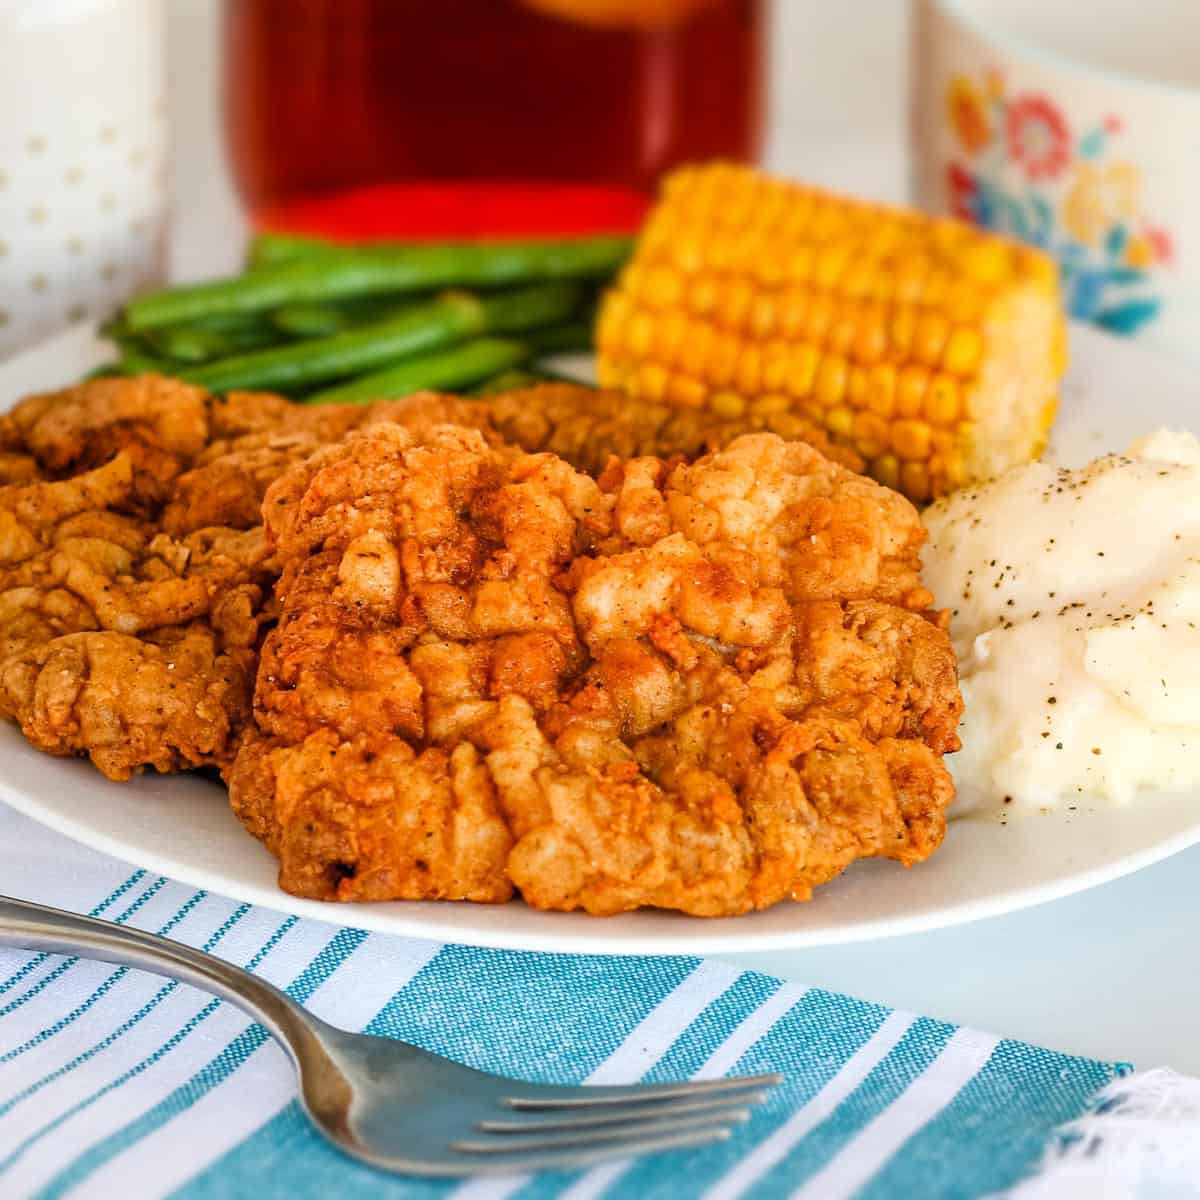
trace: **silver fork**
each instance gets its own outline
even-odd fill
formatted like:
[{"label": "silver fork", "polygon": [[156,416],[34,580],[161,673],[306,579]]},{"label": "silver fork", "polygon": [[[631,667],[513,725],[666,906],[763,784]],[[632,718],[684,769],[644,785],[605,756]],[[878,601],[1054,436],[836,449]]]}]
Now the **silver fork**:
[{"label": "silver fork", "polygon": [[689,1083],[623,1086],[557,1086],[522,1082],[472,1069],[402,1041],[340,1031],[306,1012],[279,989],[240,968],[179,943],[141,931],[31,903],[0,897],[0,946],[78,955],[131,966],[188,983],[232,1002],[264,1026],[286,1050],[297,1071],[303,1107],[317,1128],[343,1151],[374,1166],[396,1172],[428,1176],[456,1176],[584,1167],[604,1160],[662,1150],[698,1146],[725,1139],[782,1076],[771,1074]]}]

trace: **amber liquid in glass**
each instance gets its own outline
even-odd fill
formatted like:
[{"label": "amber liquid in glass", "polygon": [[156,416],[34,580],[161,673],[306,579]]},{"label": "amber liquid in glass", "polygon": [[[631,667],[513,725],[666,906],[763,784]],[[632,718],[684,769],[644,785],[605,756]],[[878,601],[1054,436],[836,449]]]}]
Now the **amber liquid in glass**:
[{"label": "amber liquid in glass", "polygon": [[689,16],[662,27],[604,27],[547,13],[525,0],[225,0],[224,96],[227,139],[237,185],[255,226],[348,237],[399,236],[421,237],[626,230],[636,226],[662,173],[678,163],[718,157],[752,161],[758,154],[762,120],[762,0],[698,0]]}]

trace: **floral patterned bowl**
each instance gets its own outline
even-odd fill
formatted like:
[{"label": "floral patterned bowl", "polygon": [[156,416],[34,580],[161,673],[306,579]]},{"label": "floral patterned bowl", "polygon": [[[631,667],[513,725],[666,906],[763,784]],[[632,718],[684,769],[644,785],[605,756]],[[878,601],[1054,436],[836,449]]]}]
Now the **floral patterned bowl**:
[{"label": "floral patterned bowl", "polygon": [[1093,0],[1087,5],[1038,0],[917,0],[914,41],[912,130],[914,199],[923,209],[952,214],[1043,247],[1060,261],[1069,313],[1117,333],[1135,335],[1200,360],[1200,71],[1200,27],[1196,0]]}]

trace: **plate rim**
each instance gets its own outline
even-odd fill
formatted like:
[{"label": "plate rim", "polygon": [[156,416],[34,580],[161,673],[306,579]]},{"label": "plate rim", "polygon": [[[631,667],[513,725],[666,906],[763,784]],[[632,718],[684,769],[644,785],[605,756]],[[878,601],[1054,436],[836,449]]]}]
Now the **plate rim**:
[{"label": "plate rim", "polygon": [[[506,904],[486,905],[465,901],[338,903],[296,897],[277,888],[244,883],[150,849],[131,860],[125,843],[42,804],[0,778],[0,802],[68,839],[126,863],[216,895],[324,924],[442,943],[505,950],[630,957],[672,955],[722,955],[808,949],[881,940],[950,928],[1033,908],[1113,882],[1200,844],[1200,812],[1192,825],[1139,850],[1080,871],[962,901],[937,910],[814,929],[753,930],[752,914],[722,918],[701,918],[675,914],[681,923],[681,934],[640,934],[631,941],[628,930],[606,935],[603,918],[580,912],[549,915],[592,921],[591,934],[581,939],[577,920],[546,934],[507,930],[503,924],[482,923],[467,927],[441,924],[427,909],[449,904],[483,912],[504,912]],[[423,908],[406,917],[405,908],[418,903]],[[730,937],[737,937],[738,946],[729,946]],[[959,822],[951,820],[948,837]],[[1038,820],[1037,813],[1021,819]]]}]

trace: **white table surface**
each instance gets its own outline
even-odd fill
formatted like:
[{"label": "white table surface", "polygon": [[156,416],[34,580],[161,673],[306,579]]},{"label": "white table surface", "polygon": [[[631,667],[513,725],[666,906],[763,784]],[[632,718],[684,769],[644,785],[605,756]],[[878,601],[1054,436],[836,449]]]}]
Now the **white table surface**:
[{"label": "white table surface", "polygon": [[[1163,1064],[1200,1076],[1200,961],[1194,949],[1200,917],[1200,852],[1200,846],[1133,876],[1065,900],[981,923],[881,942],[740,957],[742,965],[1067,1051],[1149,1067]],[[773,62],[776,96],[768,161],[772,168],[847,190],[900,200],[905,193],[904,98],[907,5],[900,0],[856,0],[855,5],[829,5],[820,0],[779,0]],[[237,262],[243,232],[222,161],[217,134],[215,0],[176,0],[171,11],[171,77],[175,141],[176,219],[171,251],[175,274],[185,277],[220,271]]]}]

